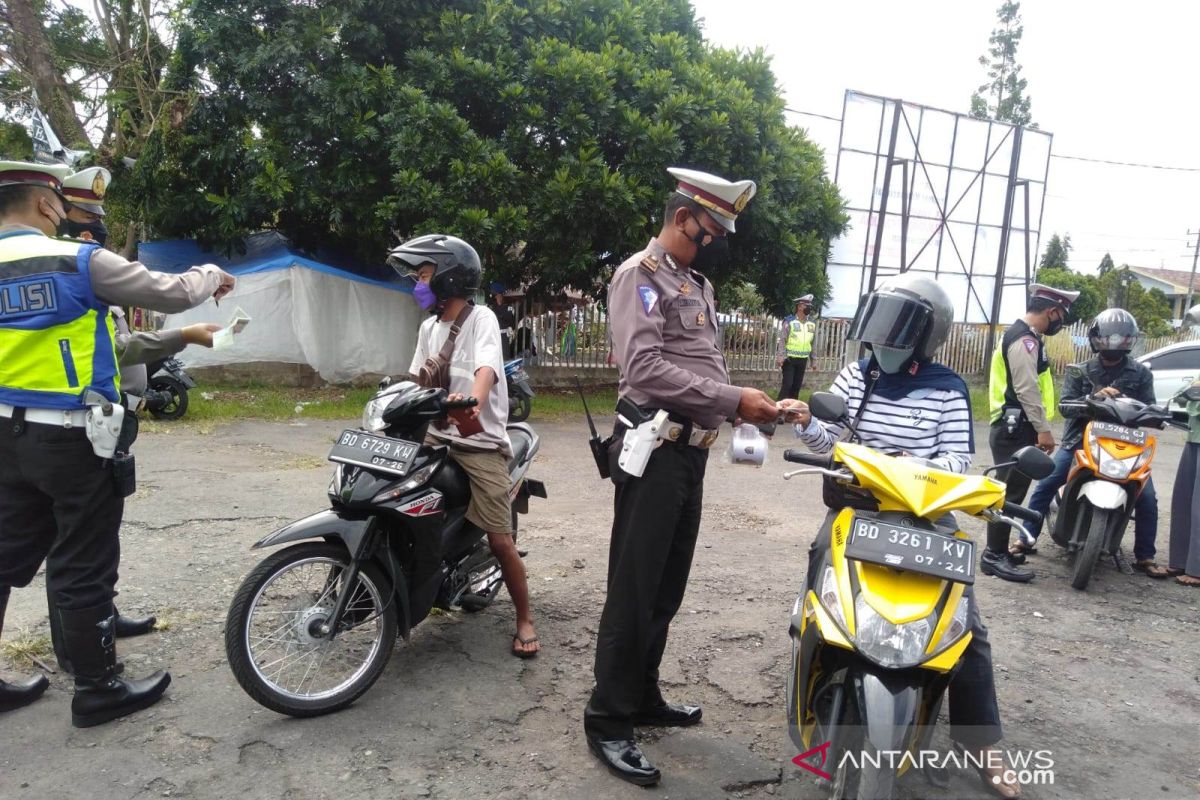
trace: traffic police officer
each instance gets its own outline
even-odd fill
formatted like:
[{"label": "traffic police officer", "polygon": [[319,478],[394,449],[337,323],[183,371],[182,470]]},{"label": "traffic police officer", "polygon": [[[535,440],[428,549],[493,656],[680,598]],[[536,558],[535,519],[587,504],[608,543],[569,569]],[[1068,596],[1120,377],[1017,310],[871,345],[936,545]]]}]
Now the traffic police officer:
[{"label": "traffic police officer", "polygon": [[[1006,330],[1000,346],[993,351],[989,384],[991,421],[990,444],[994,463],[1010,462],[1016,450],[1034,444],[1048,454],[1055,450],[1055,441],[1050,425],[1055,413],[1054,383],[1042,336],[1054,336],[1068,323],[1071,306],[1080,294],[1035,283],[1028,287],[1027,313]],[[981,572],[1011,581],[1027,582],[1034,577],[1034,572],[1020,567],[1025,557],[1009,551],[1010,526],[1003,523],[989,523],[986,548],[981,556]],[[1031,480],[1008,467],[996,472],[996,479],[1006,483],[1006,501],[1022,504]]]},{"label": "traffic police officer", "polygon": [[68,209],[68,223],[66,231],[68,237],[97,242],[102,248],[106,243],[108,231],[103,219],[106,215],[103,204],[107,188],[111,182],[111,173],[103,167],[91,167],[72,174],[63,180],[62,194],[69,204]]},{"label": "traffic police officer", "polygon": [[779,399],[797,399],[802,386],[808,360],[811,354],[816,326],[808,318],[814,299],[812,293],[793,299],[794,315],[787,318],[784,323],[784,336],[780,337],[777,353],[776,363],[782,370],[782,381]]},{"label": "traffic police officer", "polygon": [[756,192],[753,181],[732,182],[695,170],[670,169],[679,184],[667,200],[661,232],[615,271],[608,293],[614,354],[620,371],[618,414],[614,451],[622,446],[626,434],[645,430],[642,420],[664,411],[669,415],[647,460],[627,472],[614,468],[615,500],[608,570],[608,593],[599,626],[594,670],[596,686],[585,711],[585,730],[590,750],[619,777],[642,786],[657,783],[661,774],[643,755],[634,738],[634,726],[685,726],[701,721],[701,708],[667,704],[659,691],[658,672],[670,623],[682,602],[700,523],[703,481],[709,449],[723,420],[738,417],[757,424],[776,421],[778,406],[762,391],[729,385],[725,360],[719,351],[713,288],[698,269],[719,263],[728,250],[727,235],[734,232],[735,219]]},{"label": "traffic police officer", "polygon": [[[161,697],[171,678],[161,671],[142,681],[117,678],[112,597],[119,560],[118,532],[124,500],[111,461],[97,454],[111,445],[111,427],[103,422],[119,417],[121,399],[110,304],[130,304],[167,312],[178,312],[233,289],[234,279],[213,265],[197,267],[182,275],[160,275],[91,244],[50,238],[66,233],[68,207],[61,190],[70,168],[18,162],[0,162],[0,424],[0,613],[13,586],[27,586],[44,560],[67,654],[76,669],[71,721],[79,728],[99,724],[149,706]],[[45,686],[37,683],[4,688],[3,708],[19,707],[38,697]]]}]

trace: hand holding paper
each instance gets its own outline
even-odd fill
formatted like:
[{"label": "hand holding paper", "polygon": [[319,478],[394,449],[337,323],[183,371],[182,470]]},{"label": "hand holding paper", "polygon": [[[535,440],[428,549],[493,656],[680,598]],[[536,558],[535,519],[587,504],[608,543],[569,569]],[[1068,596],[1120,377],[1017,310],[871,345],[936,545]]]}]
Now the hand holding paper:
[{"label": "hand holding paper", "polygon": [[213,335],[213,349],[220,349],[231,346],[235,335],[240,334],[251,320],[248,314],[239,306],[235,310],[228,326],[217,331]]}]

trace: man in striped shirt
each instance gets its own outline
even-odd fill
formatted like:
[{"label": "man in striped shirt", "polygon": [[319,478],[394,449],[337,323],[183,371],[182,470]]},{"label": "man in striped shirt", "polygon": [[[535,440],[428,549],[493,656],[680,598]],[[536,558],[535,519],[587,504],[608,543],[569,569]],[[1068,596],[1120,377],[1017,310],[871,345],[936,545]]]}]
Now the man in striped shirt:
[{"label": "man in striped shirt", "polygon": [[[838,375],[829,391],[844,398],[862,444],[891,455],[916,457],[930,461],[935,468],[964,474],[970,466],[974,445],[968,388],[962,378],[945,366],[932,362],[932,356],[947,337],[954,309],[945,290],[929,278],[907,273],[888,279],[865,299],[852,325],[849,338],[860,341],[872,350],[871,356],[846,366]],[[990,644],[970,586],[966,587],[972,636],[949,688],[951,736],[979,758],[981,784],[998,797],[1019,798],[1020,787],[1011,773],[1005,776],[1001,758],[989,756],[1002,737]],[[804,403],[789,404],[789,416],[796,418],[795,433],[814,452],[831,452],[846,426],[814,419]],[[812,589],[821,553],[829,547],[832,520],[839,509],[831,510],[810,549],[807,588]]]}]

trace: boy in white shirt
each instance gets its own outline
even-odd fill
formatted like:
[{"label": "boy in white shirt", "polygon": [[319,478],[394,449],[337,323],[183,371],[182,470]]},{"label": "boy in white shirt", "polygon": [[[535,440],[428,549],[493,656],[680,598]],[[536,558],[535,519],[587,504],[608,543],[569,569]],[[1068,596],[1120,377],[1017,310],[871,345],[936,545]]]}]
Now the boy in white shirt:
[{"label": "boy in white shirt", "polygon": [[415,238],[392,251],[389,257],[407,266],[416,280],[413,298],[433,315],[421,325],[410,373],[417,376],[426,361],[440,352],[461,312],[470,308],[453,346],[449,367],[449,400],[474,397],[479,404],[466,410],[469,420],[482,428],[465,436],[455,427],[431,428],[426,442],[449,445],[450,456],[469,477],[472,492],[465,518],[486,532],[489,545],[500,564],[503,577],[518,614],[512,650],[515,657],[530,658],[540,650],[529,605],[526,571],[516,548],[513,535],[508,463],[512,450],[506,431],[508,399],[503,367],[503,353],[498,320],[490,308],[475,306],[468,300],[480,284],[481,264],[475,249],[459,238],[437,234]]}]

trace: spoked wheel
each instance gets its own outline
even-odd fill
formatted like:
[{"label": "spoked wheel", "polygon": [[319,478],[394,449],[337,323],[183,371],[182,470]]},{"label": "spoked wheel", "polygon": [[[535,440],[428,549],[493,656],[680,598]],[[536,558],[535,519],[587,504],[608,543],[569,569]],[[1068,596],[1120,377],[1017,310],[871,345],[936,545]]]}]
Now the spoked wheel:
[{"label": "spoked wheel", "polygon": [[180,418],[186,413],[188,406],[188,390],[184,384],[171,376],[163,375],[154,377],[150,380],[149,387],[158,392],[169,394],[169,399],[163,407],[150,412],[155,419],[166,420],[175,420]]},{"label": "spoked wheel", "polygon": [[[373,685],[389,660],[397,633],[397,612],[390,582],[376,565],[364,564],[350,587],[345,584],[349,559],[345,549],[325,543],[305,542],[275,553],[259,564],[242,582],[229,609],[225,632],[227,656],[236,680],[257,703],[280,713],[303,718],[329,713],[350,705]],[[337,635],[331,639],[325,631],[338,597],[348,592],[347,606]]]}]

